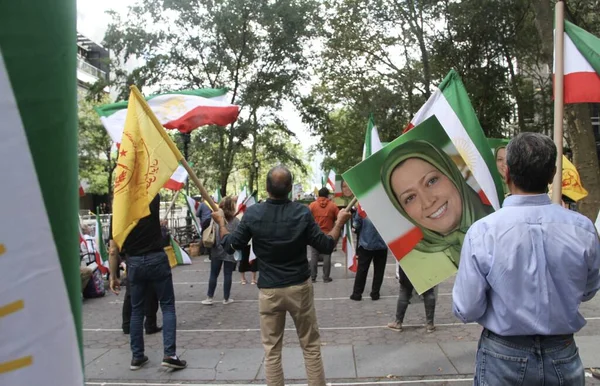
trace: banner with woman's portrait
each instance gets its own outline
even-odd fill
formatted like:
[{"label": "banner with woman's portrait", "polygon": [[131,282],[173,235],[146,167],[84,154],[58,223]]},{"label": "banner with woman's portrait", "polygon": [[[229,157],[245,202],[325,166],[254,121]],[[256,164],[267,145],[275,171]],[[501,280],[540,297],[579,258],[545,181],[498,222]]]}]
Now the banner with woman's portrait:
[{"label": "banner with woman's portrait", "polygon": [[[494,165],[490,166],[477,153],[482,151],[491,152],[487,144],[484,149],[478,149],[471,144],[461,140],[451,141],[436,117],[432,116],[344,174],[344,179],[402,267],[419,294],[433,287],[456,273],[460,258],[460,253],[465,234],[472,223],[499,208],[504,195],[499,174]],[[478,181],[474,175],[484,176],[485,181]]]}]

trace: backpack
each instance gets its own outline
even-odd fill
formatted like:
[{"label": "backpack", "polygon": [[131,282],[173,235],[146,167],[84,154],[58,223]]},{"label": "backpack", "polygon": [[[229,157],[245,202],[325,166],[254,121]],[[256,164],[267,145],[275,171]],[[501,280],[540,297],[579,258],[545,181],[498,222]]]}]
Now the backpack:
[{"label": "backpack", "polygon": [[104,280],[101,273],[100,273],[99,269],[95,269],[86,287],[83,291],[83,298],[94,298],[103,297],[106,291],[104,285]]}]

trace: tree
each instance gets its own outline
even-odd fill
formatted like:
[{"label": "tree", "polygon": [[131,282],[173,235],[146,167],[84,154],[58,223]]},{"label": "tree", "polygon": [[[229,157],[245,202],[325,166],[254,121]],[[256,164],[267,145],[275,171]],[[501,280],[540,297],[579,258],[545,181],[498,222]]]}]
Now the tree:
[{"label": "tree", "polygon": [[112,152],[112,142],[106,131],[102,125],[97,114],[93,109],[95,106],[108,103],[109,99],[107,95],[100,97],[98,101],[91,99],[86,96],[80,95],[78,106],[79,128],[79,146],[78,150],[79,160],[79,172],[80,178],[86,180],[89,184],[87,191],[88,193],[105,194],[112,196],[112,175],[116,165],[116,158]]},{"label": "tree", "polygon": [[222,194],[226,193],[227,184],[237,155],[250,137],[256,140],[258,127],[253,122],[253,116],[264,111],[273,112],[280,108],[282,99],[294,95],[297,81],[303,78],[306,61],[304,50],[306,43],[313,34],[313,23],[318,21],[317,4],[314,0],[297,1],[241,0],[202,0],[195,2],[184,0],[159,1],[155,0],[142,0],[130,9],[127,20],[121,20],[116,13],[105,37],[105,45],[112,50],[121,61],[131,58],[144,58],[145,64],[128,74],[120,72],[117,80],[122,86],[134,83],[139,87],[152,86],[160,90],[208,87],[228,87],[232,92],[231,103],[241,105],[242,111],[239,121],[227,127],[213,127],[202,131],[207,137],[195,140],[203,143],[203,164],[216,167],[210,178],[217,178]]}]

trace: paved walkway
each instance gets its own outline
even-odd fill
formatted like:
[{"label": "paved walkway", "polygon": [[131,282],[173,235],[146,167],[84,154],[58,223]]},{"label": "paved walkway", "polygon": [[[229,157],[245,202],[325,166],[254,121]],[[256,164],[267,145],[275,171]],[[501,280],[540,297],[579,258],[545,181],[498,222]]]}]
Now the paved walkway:
[{"label": "paved walkway", "polygon": [[[405,322],[407,328],[401,334],[384,327],[394,318],[398,287],[393,259],[389,258],[380,301],[373,301],[368,297],[371,283],[369,278],[363,301],[356,302],[349,299],[353,283],[353,273],[346,274],[342,252],[335,252],[332,261],[343,266],[332,269],[333,283],[322,283],[320,276],[315,286],[315,300],[322,340],[326,375],[331,385],[391,385],[412,384],[435,385],[471,385],[477,340],[481,331],[480,326],[459,324],[451,312],[452,280],[439,285],[436,313],[437,332],[425,334],[423,304],[410,305]],[[159,366],[162,355],[162,336],[146,336],[146,350],[151,362],[143,369],[133,372],[128,368],[131,357],[128,337],[120,331],[122,297],[109,294],[103,298],[83,301],[86,378],[89,385],[209,384],[264,384],[263,351],[260,341],[257,297],[258,289],[252,285],[241,285],[236,272],[232,292],[235,303],[223,306],[221,281],[217,289],[214,306],[205,306],[199,303],[205,298],[210,265],[202,257],[194,259],[194,265],[177,267],[174,271],[178,325],[178,354],[190,364],[187,370],[169,373]],[[585,367],[600,367],[600,297],[580,307],[589,324],[576,336]],[[292,321],[288,317],[284,339],[284,374],[290,383],[306,383],[303,361]],[[589,384],[600,384],[588,377]]]}]

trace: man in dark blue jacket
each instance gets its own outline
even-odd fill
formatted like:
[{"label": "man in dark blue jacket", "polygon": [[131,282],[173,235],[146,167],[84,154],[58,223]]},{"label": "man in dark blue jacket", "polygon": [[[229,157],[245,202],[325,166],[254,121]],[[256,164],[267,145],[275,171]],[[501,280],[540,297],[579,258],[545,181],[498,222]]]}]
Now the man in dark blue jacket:
[{"label": "man in dark blue jacket", "polygon": [[313,286],[310,277],[310,269],[307,258],[307,246],[310,245],[323,254],[331,254],[337,242],[342,228],[350,217],[350,213],[345,210],[340,211],[335,225],[329,234],[325,235],[315,221],[308,207],[289,200],[288,195],[292,188],[292,176],[289,170],[281,165],[270,170],[267,176],[267,190],[270,198],[264,203],[254,205],[248,208],[235,232],[230,235],[226,229],[222,211],[213,213],[213,218],[219,225],[222,232],[222,243],[229,254],[246,246],[251,239],[261,272],[257,283],[259,290],[259,307],[262,341],[265,351],[265,372],[268,385],[284,385],[281,357],[286,315],[289,312],[294,321],[303,352],[309,385],[325,385],[325,378],[320,348],[321,344],[314,304]]},{"label": "man in dark blue jacket", "polygon": [[388,252],[388,247],[375,228],[372,222],[367,217],[363,218],[356,212],[353,217],[353,226],[359,235],[357,252],[358,262],[358,266],[354,284],[353,292],[349,299],[358,301],[362,300],[362,294],[364,290],[369,269],[371,262],[373,262],[374,270],[374,274],[370,296],[374,300],[380,300],[380,291],[383,281]]}]

